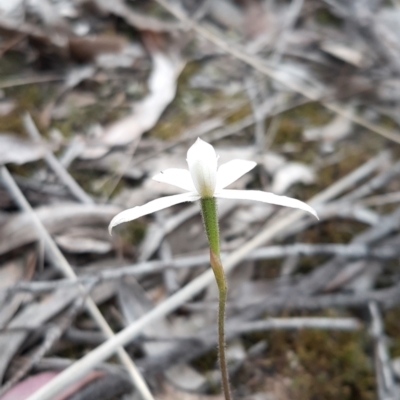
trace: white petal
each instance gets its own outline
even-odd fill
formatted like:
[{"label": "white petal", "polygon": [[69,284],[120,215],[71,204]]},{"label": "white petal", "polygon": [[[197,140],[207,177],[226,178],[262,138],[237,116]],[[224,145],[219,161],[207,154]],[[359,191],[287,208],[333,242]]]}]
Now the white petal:
[{"label": "white petal", "polygon": [[160,182],[169,184],[191,192],[197,192],[193,184],[191,176],[189,171],[184,169],[170,168],[172,169],[167,169],[158,174],[153,177],[153,180]]},{"label": "white petal", "polygon": [[223,190],[214,194],[215,197],[229,199],[239,199],[259,201],[267,203],[300,209],[309,212],[319,219],[315,210],[304,202],[291,198],[284,196],[279,196],[272,193],[254,190]]},{"label": "white petal", "polygon": [[237,180],[242,176],[254,168],[257,164],[256,162],[237,159],[235,159],[219,166],[217,173],[217,182],[216,186],[217,186],[216,190],[218,191],[226,187]]},{"label": "white petal", "polygon": [[192,202],[197,200],[201,197],[195,193],[185,193],[181,194],[156,199],[142,206],[138,206],[130,209],[125,210],[115,216],[112,220],[109,225],[109,231],[111,235],[112,228],[124,222],[127,222],[136,219],[140,217],[180,203],[187,202]]},{"label": "white petal", "polygon": [[214,193],[216,184],[217,164],[218,159],[213,146],[205,142],[198,138],[194,145],[189,148],[187,155],[187,160],[193,183],[199,194],[203,197],[212,197]]}]

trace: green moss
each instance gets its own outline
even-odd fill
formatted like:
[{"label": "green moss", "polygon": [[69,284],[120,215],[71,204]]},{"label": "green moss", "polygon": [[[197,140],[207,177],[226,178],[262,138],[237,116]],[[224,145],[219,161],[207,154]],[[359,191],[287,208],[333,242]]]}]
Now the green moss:
[{"label": "green moss", "polygon": [[34,118],[37,113],[51,96],[55,89],[54,85],[48,84],[32,84],[30,85],[19,86],[5,89],[6,96],[16,101],[16,108],[10,113],[0,117],[0,131],[7,132],[22,133],[24,132],[21,115],[27,111],[29,111]]},{"label": "green moss", "polygon": [[3,132],[23,133],[23,128],[21,116],[21,113],[19,109],[15,109],[10,113],[9,114],[4,116],[0,116],[0,131]]},{"label": "green moss", "polygon": [[47,82],[45,83],[38,83],[12,87],[5,89],[7,97],[13,98],[17,103],[20,110],[33,112],[40,111],[42,107],[46,105],[49,101],[53,99],[57,89],[57,84],[53,82]]},{"label": "green moss", "polygon": [[[332,332],[317,330],[302,330],[297,332],[287,332],[277,331],[257,334],[256,340],[267,340],[268,346],[262,365],[263,372],[269,376],[285,377],[289,383],[288,388],[292,398],[299,400],[335,400],[339,399],[348,400],[371,400],[375,398],[375,380],[372,366],[365,352],[365,348],[368,340],[365,334],[361,332]],[[269,391],[273,389],[264,386],[263,390]],[[256,391],[260,388],[252,388]]]},{"label": "green moss", "polygon": [[389,346],[391,356],[392,358],[400,357],[400,306],[387,310],[384,314],[385,330],[387,334],[391,340],[389,341],[390,347]]},{"label": "green moss", "polygon": [[107,104],[101,103],[97,103],[90,106],[72,109],[67,118],[63,120],[55,121],[53,125],[62,132],[65,137],[69,137],[76,131],[80,131],[90,126],[90,125],[99,123],[105,125],[115,119],[116,115],[118,115],[118,111],[114,110],[110,112]]},{"label": "green moss", "polygon": [[129,242],[135,245],[139,244],[144,238],[145,237],[147,225],[140,221],[132,221],[129,225],[128,227],[128,231],[127,235],[128,235]]},{"label": "green moss", "polygon": [[[226,120],[226,124],[232,124],[248,116],[252,113],[248,100],[241,92],[234,95],[225,94],[223,90],[207,90],[190,87],[189,80],[198,71],[202,64],[197,62],[187,63],[178,80],[177,89],[177,93],[174,99],[165,111],[154,128],[151,130],[150,134],[155,137],[168,140],[177,136],[189,127],[195,126],[203,122],[208,118],[225,116]],[[235,109],[234,108],[238,102],[245,104]]]},{"label": "green moss", "polygon": [[0,79],[2,79],[6,76],[16,76],[22,73],[26,67],[25,55],[19,52],[7,51],[0,59]]},{"label": "green moss", "polygon": [[337,17],[330,12],[327,8],[321,8],[315,12],[315,19],[319,24],[324,25],[328,25],[336,28],[340,28],[343,24],[342,20]]},{"label": "green moss", "polygon": [[248,116],[252,114],[251,106],[247,103],[230,114],[226,121],[227,124],[232,124],[239,121]]},{"label": "green moss", "polygon": [[31,110],[35,108],[39,108],[44,102],[45,95],[44,84],[42,87],[38,84],[29,84],[31,85],[26,85],[13,88],[7,89],[7,95],[12,97],[17,100],[19,107],[26,110]]},{"label": "green moss", "polygon": [[204,374],[208,372],[215,367],[216,364],[218,360],[218,356],[217,349],[214,349],[209,351],[198,357],[192,360],[191,364],[200,372]]},{"label": "green moss", "polygon": [[10,164],[7,166],[11,173],[22,177],[31,177],[35,170],[36,171],[42,169],[46,167],[46,163],[42,160],[38,160],[38,161],[26,163],[21,165],[15,164]]},{"label": "green moss", "polygon": [[124,243],[129,246],[135,246],[139,244],[143,239],[146,233],[147,226],[144,221],[139,220],[135,220],[114,228],[115,233],[113,234],[116,236]]},{"label": "green moss", "polygon": [[305,125],[315,125],[315,126],[327,124],[332,118],[332,113],[319,103],[313,102],[309,102],[286,112],[285,115],[286,117],[295,119],[304,124]]},{"label": "green moss", "polygon": [[258,280],[270,280],[279,277],[281,271],[282,265],[282,260],[278,259],[272,259],[268,260],[259,260],[255,262],[256,267],[253,279]]},{"label": "green moss", "polygon": [[301,256],[298,261],[298,265],[296,271],[297,273],[301,274],[305,274],[310,272],[319,266],[323,263],[329,258],[325,256]]},{"label": "green moss", "polygon": [[[338,149],[336,153],[342,155],[339,162],[319,169],[316,182],[312,185],[304,185],[298,184],[291,188],[291,196],[304,200],[309,199],[315,195],[336,182],[340,179],[356,169],[376,155],[385,145],[385,140],[375,134],[366,135],[364,131],[360,137],[356,135],[342,144],[338,143]],[[317,149],[319,144],[315,142],[302,142],[297,144],[300,149],[292,158],[293,161],[299,161],[311,165],[317,160],[321,160]],[[362,140],[363,146],[359,147]]]},{"label": "green moss", "polygon": [[165,140],[173,139],[180,133],[184,130],[187,124],[187,116],[182,109],[177,109],[174,113],[170,114],[167,118],[161,118],[160,120],[152,130],[151,135],[160,139]]},{"label": "green moss", "polygon": [[387,115],[381,115],[378,124],[383,127],[390,130],[391,129],[398,129],[398,125],[394,119]]},{"label": "green moss", "polygon": [[278,145],[283,144],[290,142],[294,142],[299,143],[302,141],[302,126],[291,118],[285,116],[281,119],[278,131],[276,135],[275,141],[274,143]]},{"label": "green moss", "polygon": [[[185,129],[190,123],[190,115],[187,109],[186,102],[193,103],[192,93],[196,92],[195,98],[195,102],[201,102],[202,96],[196,91],[188,90],[188,81],[193,74],[199,69],[199,64],[194,62],[187,64],[178,79],[177,86],[177,92],[175,98],[167,108],[155,126],[151,131],[151,135],[160,139],[167,140],[175,137]],[[188,101],[188,95],[190,98]]]},{"label": "green moss", "polygon": [[311,162],[315,156],[316,145],[312,142],[304,142],[302,136],[303,128],[309,126],[318,126],[326,124],[331,120],[332,114],[319,104],[311,102],[295,108],[286,112],[281,115],[281,119],[278,131],[274,142],[274,146],[289,143],[295,143],[302,147],[302,162]]},{"label": "green moss", "polygon": [[365,225],[361,223],[353,221],[335,219],[321,222],[318,225],[307,230],[302,235],[301,241],[312,243],[347,243],[357,234],[365,230]]},{"label": "green moss", "polygon": [[[347,142],[346,146],[343,150],[344,153],[342,158],[339,163],[321,169],[319,175],[321,181],[327,186],[335,182],[357,168],[368,160],[379,151],[379,146],[374,146],[373,153],[367,146],[366,139],[361,148],[358,140],[353,142]],[[376,138],[371,137],[372,141]]]}]

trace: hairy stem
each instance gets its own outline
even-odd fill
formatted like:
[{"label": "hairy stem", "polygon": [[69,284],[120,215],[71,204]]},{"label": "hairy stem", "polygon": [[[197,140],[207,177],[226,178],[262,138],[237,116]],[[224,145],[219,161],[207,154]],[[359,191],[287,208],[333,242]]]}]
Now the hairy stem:
[{"label": "hairy stem", "polygon": [[227,293],[227,287],[224,269],[223,268],[220,257],[219,230],[216,201],[216,198],[203,198],[201,200],[202,214],[205,228],[210,248],[210,263],[214,273],[219,292],[218,328],[218,344],[219,362],[222,380],[222,384],[225,400],[231,400],[229,378],[226,359],[225,348],[225,309]]},{"label": "hairy stem", "polygon": [[226,400],[231,400],[229,378],[225,350],[226,350],[225,341],[225,309],[227,293],[227,288],[224,270],[219,256],[215,255],[210,249],[210,262],[215,275],[219,291],[219,300],[218,323],[218,345],[219,359],[222,381],[222,385],[225,397]]}]

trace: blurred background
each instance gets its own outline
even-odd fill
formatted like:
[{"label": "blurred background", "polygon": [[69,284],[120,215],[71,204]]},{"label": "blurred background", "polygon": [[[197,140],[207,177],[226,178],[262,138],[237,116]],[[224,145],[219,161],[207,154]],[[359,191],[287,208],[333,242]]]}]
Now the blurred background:
[{"label": "blurred background", "polygon": [[[111,0],[0,0],[0,390],[0,400],[22,400],[105,340],[104,329],[95,314],[99,309],[113,331],[121,330],[163,302],[209,268],[206,240],[197,204],[182,204],[118,227],[111,238],[107,231],[110,220],[120,211],[178,191],[150,178],[165,168],[186,168],[186,151],[198,137],[214,145],[222,163],[235,158],[257,161],[258,167],[235,183],[232,188],[255,188],[311,202],[321,219],[266,204],[237,200],[219,201],[222,249],[230,264],[227,327],[229,369],[235,399],[262,400],[391,400],[400,399],[400,146],[400,2],[396,0]],[[212,284],[172,313],[150,324],[126,348],[158,400],[222,400],[216,349],[217,289]],[[62,399],[141,399],[121,362],[115,356],[84,377]],[[85,310],[87,295],[93,299],[92,309]],[[77,276],[84,290],[71,281]]]}]

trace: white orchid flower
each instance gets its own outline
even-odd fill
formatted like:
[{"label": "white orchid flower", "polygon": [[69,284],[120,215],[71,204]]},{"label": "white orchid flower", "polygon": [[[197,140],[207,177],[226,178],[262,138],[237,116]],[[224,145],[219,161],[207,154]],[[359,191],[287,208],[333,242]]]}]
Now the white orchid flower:
[{"label": "white orchid flower", "polygon": [[144,205],[125,210],[114,217],[109,226],[110,234],[113,227],[120,224],[183,202],[191,202],[205,198],[215,198],[249,200],[259,201],[276,205],[300,209],[309,212],[318,218],[314,209],[305,203],[295,199],[257,190],[230,190],[225,188],[237,180],[256,166],[256,162],[236,159],[223,164],[218,167],[218,157],[213,146],[198,138],[196,142],[189,149],[187,153],[188,170],[172,168],[164,170],[152,178],[157,181],[173,185],[186,191],[186,193],[179,194],[156,199]]}]

